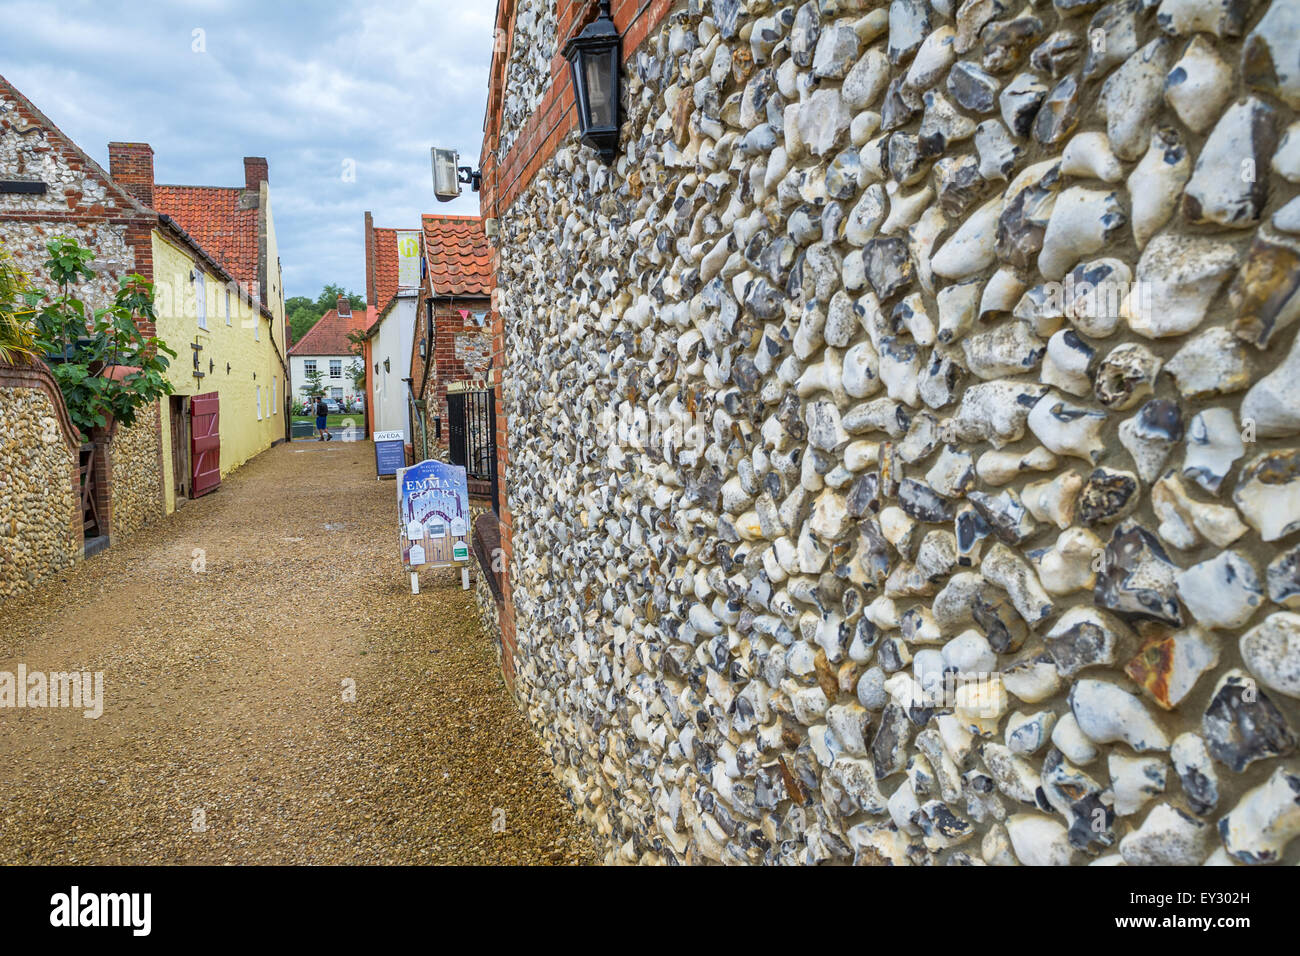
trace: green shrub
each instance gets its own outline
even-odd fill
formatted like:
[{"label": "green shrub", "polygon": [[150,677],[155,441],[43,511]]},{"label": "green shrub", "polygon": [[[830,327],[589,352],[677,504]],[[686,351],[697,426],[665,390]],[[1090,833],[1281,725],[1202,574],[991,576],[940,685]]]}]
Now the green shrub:
[{"label": "green shrub", "polygon": [[[71,419],[87,440],[90,430],[115,420],[126,428],[134,423],[137,410],[173,390],[164,375],[175,353],[160,339],[140,332],[136,319],[154,322],[153,284],[140,275],[123,276],[112,306],[92,311],[71,292],[77,283],[96,275],[90,266],[95,254],[68,237],[56,237],[46,244],[50,258],[43,265],[57,287],[57,293],[28,291],[24,298],[35,311],[36,348],[44,357],[61,389]],[[131,369],[123,375],[116,369]]]}]

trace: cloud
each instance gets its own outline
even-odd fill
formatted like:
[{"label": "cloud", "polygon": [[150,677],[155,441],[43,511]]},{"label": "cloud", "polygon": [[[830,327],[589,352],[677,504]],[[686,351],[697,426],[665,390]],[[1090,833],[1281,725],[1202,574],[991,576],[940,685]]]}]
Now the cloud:
[{"label": "cloud", "polygon": [[468,192],[453,203],[440,204],[433,198],[429,150],[434,145],[459,149],[465,164],[478,164],[495,14],[493,0],[428,0],[367,5],[327,3],[281,4],[264,0],[204,0],[183,6],[155,1],[58,3],[5,2],[0,54],[3,73],[84,150],[106,167],[108,141],[148,141],[155,150],[155,174],[160,183],[237,186],[243,182],[242,156],[268,157],[274,212],[287,295],[315,295],[330,281],[364,293],[363,212],[372,210],[377,225],[416,228],[422,212],[478,213],[478,195]]}]

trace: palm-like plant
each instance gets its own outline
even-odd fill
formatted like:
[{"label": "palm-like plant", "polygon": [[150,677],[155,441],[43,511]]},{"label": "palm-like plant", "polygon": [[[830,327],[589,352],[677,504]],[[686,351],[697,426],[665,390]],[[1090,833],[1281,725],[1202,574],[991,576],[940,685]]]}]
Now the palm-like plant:
[{"label": "palm-like plant", "polygon": [[17,265],[7,251],[0,245],[0,361],[11,363],[29,360],[36,356],[36,331],[33,320],[36,311],[27,304],[25,294],[29,289],[27,276]]}]

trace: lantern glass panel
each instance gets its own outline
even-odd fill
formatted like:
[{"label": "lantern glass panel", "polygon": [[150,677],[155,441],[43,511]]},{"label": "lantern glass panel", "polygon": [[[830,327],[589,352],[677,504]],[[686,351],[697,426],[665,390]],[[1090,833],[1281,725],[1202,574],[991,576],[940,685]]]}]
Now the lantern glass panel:
[{"label": "lantern glass panel", "polygon": [[590,127],[595,128],[607,128],[615,125],[614,112],[616,106],[609,63],[610,56],[606,51],[584,53],[582,57],[584,70],[586,75],[587,98],[590,118]]}]

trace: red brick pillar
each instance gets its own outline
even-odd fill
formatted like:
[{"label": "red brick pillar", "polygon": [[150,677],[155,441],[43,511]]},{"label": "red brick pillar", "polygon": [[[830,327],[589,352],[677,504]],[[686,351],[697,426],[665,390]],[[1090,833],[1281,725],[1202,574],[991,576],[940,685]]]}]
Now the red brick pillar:
[{"label": "red brick pillar", "polygon": [[113,437],[116,431],[116,422],[107,428],[95,428],[91,433],[91,443],[95,449],[93,466],[94,486],[94,497],[99,523],[100,534],[112,538],[112,491],[113,485],[111,461]]}]

